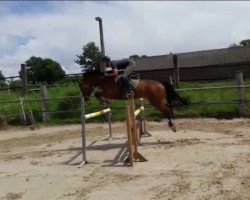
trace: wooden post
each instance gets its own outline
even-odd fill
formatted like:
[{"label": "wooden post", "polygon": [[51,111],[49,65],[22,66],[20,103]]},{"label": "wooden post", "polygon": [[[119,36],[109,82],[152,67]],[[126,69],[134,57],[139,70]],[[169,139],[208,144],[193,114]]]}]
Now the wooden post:
[{"label": "wooden post", "polygon": [[126,109],[126,119],[128,139],[128,147],[129,155],[128,159],[129,157],[130,166],[134,167],[132,166],[134,166],[134,156],[133,158],[134,149],[133,149],[134,147],[132,142],[132,138],[131,123],[131,119],[130,117],[131,115],[129,106],[127,104]]},{"label": "wooden post", "polygon": [[174,75],[175,87],[178,88],[179,88],[179,83],[180,79],[179,74],[179,66],[178,59],[178,55],[174,54],[173,57],[174,71]]},{"label": "wooden post", "polygon": [[29,112],[30,124],[33,125],[35,124],[34,116],[32,111],[30,110]]},{"label": "wooden post", "polygon": [[139,143],[137,138],[138,136],[137,131],[138,131],[135,120],[134,98],[132,97],[133,98],[129,98],[128,103],[129,104],[126,108],[126,121],[127,125],[128,143],[129,157],[124,161],[126,162],[130,161],[130,166],[133,166],[134,162],[135,161],[146,162],[147,160],[143,155],[138,152],[138,145]]},{"label": "wooden post", "polygon": [[134,116],[135,108],[134,100],[133,98],[129,98],[129,104],[130,114],[132,134],[132,144],[133,144],[135,148],[135,151],[134,156],[136,160],[137,158],[137,152],[138,142],[136,141],[139,141],[138,136],[137,132],[136,134],[137,129],[136,131],[135,114]]},{"label": "wooden post", "polygon": [[2,127],[6,127],[7,125],[7,121],[5,115],[4,115],[0,113],[0,129]]},{"label": "wooden post", "polygon": [[236,78],[237,86],[237,90],[239,97],[238,101],[239,107],[239,112],[240,116],[243,116],[245,113],[245,104],[244,89],[244,84],[243,75],[242,71],[236,71]]},{"label": "wooden post", "polygon": [[20,79],[21,79],[22,89],[22,94],[25,95],[28,93],[28,89],[27,78],[27,71],[26,66],[25,64],[21,64]]},{"label": "wooden post", "polygon": [[42,86],[40,87],[41,103],[41,109],[43,118],[43,122],[46,122],[44,123],[48,122],[49,118],[49,116],[47,112],[48,110],[48,104],[47,95],[46,86]]}]

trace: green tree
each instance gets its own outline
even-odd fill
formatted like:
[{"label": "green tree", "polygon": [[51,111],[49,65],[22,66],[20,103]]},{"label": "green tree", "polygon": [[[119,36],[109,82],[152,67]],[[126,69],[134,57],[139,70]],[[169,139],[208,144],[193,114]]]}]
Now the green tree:
[{"label": "green tree", "polygon": [[57,62],[49,58],[44,58],[32,56],[30,59],[25,62],[27,67],[27,71],[28,81],[34,84],[39,83],[44,83],[51,84],[59,80],[64,78],[65,72],[61,67],[61,65]]},{"label": "green tree", "polygon": [[241,46],[250,46],[250,39],[245,39],[247,40],[243,40],[239,43],[240,45]]},{"label": "green tree", "polygon": [[143,58],[148,57],[146,55],[142,55],[140,56],[136,54],[132,54],[134,55],[130,55],[129,58],[132,59]]},{"label": "green tree", "polygon": [[129,58],[132,59],[140,58],[140,56],[136,54],[132,54],[134,55],[130,55]]},{"label": "green tree", "polygon": [[11,91],[20,91],[21,85],[21,80],[12,80],[10,81],[9,82],[9,87]]},{"label": "green tree", "polygon": [[244,39],[246,40],[241,40],[243,41],[239,42],[239,44],[234,43],[229,46],[229,48],[231,48],[243,46],[243,47],[246,46],[250,46],[250,39]]},{"label": "green tree", "polygon": [[229,48],[233,48],[241,46],[235,43],[234,43],[230,45],[229,44]]},{"label": "green tree", "polygon": [[6,86],[5,78],[1,71],[0,72],[0,86],[2,87]]},{"label": "green tree", "polygon": [[75,55],[77,56],[77,60],[76,58],[75,63],[79,64],[83,70],[84,70],[90,67],[95,68],[98,70],[100,66],[100,64],[102,57],[101,51],[99,49],[95,44],[94,42],[90,42],[88,43],[82,47],[82,51],[83,51],[81,55]]}]

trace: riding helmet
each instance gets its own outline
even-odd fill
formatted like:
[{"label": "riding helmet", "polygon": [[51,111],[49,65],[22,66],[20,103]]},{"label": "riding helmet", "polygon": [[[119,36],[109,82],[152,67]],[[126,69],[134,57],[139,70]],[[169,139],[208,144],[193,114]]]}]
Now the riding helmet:
[{"label": "riding helmet", "polygon": [[104,56],[102,59],[102,61],[109,62],[111,60],[109,56]]}]

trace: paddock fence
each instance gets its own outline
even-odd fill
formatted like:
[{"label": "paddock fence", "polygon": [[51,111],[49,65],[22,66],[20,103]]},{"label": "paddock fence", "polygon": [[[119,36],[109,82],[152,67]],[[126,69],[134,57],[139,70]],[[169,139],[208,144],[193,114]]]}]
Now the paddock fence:
[{"label": "paddock fence", "polygon": [[[50,121],[50,117],[55,115],[62,119],[67,118],[70,114],[74,114],[79,117],[80,122],[80,115],[81,111],[80,107],[81,97],[80,95],[72,96],[52,97],[48,97],[47,92],[47,86],[41,86],[39,90],[40,90],[40,98],[33,98],[21,97],[18,99],[0,101],[0,121],[5,124],[9,118],[19,119],[22,125],[28,125],[32,124],[36,121],[47,123]],[[250,85],[244,84],[243,74],[240,70],[236,74],[236,85],[231,85],[212,87],[186,88],[175,89],[181,94],[197,91],[205,93],[207,92],[218,91],[234,90],[235,99],[219,101],[192,101],[190,107],[193,108],[199,106],[225,105],[232,104],[236,105],[238,109],[239,116],[244,116],[248,111],[246,108],[250,100],[249,97],[250,97],[249,92],[245,92],[250,86]],[[68,100],[71,104],[73,100],[73,104],[77,105],[67,109],[59,109],[54,106]],[[121,106],[110,106],[110,110],[117,110],[120,112],[124,112],[124,106],[122,103]],[[87,111],[91,112],[96,109],[104,109],[100,106],[99,108],[90,108],[86,107]],[[29,104],[36,103],[36,107],[35,109]],[[152,107],[147,102],[145,107]],[[51,102],[52,102],[54,103],[51,109]]]},{"label": "paddock fence", "polygon": [[[37,84],[33,85],[28,83],[28,77],[27,68],[25,64],[21,64],[21,68],[19,72],[19,76],[12,76],[1,78],[0,81],[5,83],[3,87],[2,85],[0,88],[0,92],[3,91],[7,91],[10,93],[13,91],[20,91],[22,95],[26,95],[27,94],[35,91],[39,91],[41,86],[45,85],[44,84]],[[56,77],[64,78],[66,77],[76,79],[82,76],[83,73],[70,73],[72,74],[59,75]],[[59,84],[60,87],[68,87],[70,83],[68,82],[65,84]],[[46,85],[48,88],[57,87],[58,87],[58,84],[54,84],[56,85]],[[13,85],[10,83],[14,81],[15,80],[19,80],[20,82]],[[77,83],[78,85],[78,81],[74,80],[71,80],[71,81]]]}]

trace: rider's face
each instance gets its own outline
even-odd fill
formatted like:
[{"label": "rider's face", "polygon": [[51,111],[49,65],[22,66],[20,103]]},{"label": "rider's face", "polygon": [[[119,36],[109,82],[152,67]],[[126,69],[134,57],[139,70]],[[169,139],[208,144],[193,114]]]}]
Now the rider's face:
[{"label": "rider's face", "polygon": [[107,69],[110,65],[110,62],[109,61],[105,61],[107,62],[104,62],[104,65]]}]

